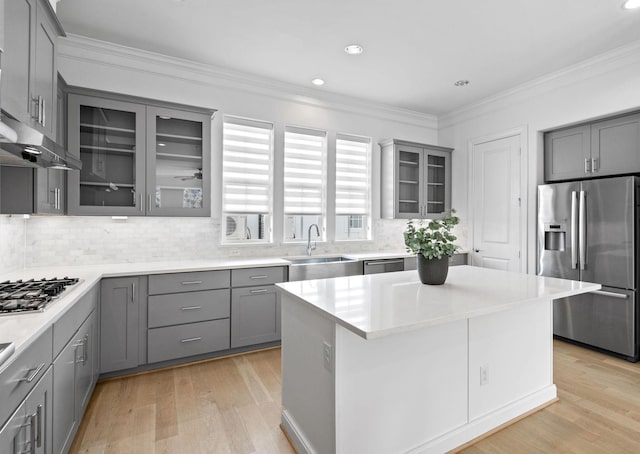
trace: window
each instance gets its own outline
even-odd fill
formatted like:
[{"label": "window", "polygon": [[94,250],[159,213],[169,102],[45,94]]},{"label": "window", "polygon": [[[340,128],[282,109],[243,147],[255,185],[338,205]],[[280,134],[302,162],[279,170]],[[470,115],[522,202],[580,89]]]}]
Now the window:
[{"label": "window", "polygon": [[271,242],[273,168],[273,125],[269,123],[225,116],[223,130],[223,198],[222,229],[223,243]]},{"label": "window", "polygon": [[370,179],[371,139],[338,134],[336,141],[336,193],[335,202],[336,222],[335,237],[336,241],[345,240],[365,240],[370,239]]},{"label": "window", "polygon": [[[285,131],[284,162],[284,242],[306,241],[310,228],[314,223],[318,226],[321,233],[320,240],[324,239],[324,228],[326,205],[326,132],[292,127],[287,127]],[[315,229],[312,234],[315,240]]]}]

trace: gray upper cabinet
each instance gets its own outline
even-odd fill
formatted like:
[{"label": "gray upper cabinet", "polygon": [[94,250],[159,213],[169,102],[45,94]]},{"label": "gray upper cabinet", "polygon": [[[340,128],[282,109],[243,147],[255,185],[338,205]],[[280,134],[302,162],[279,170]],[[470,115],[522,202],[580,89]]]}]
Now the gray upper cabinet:
[{"label": "gray upper cabinet", "polygon": [[386,218],[401,218],[405,219],[426,218],[437,218],[445,215],[451,210],[451,153],[453,149],[393,139],[381,143],[382,161],[381,168],[382,172],[381,179],[381,217]]},{"label": "gray upper cabinet", "polygon": [[590,162],[591,156],[591,148],[590,125],[584,125],[576,127],[550,132],[545,134],[545,146],[544,150],[545,162],[545,181],[553,181],[579,178],[583,178],[589,175]]},{"label": "gray upper cabinet", "polygon": [[141,287],[139,278],[135,277],[119,278],[103,279],[101,285],[101,296],[100,305],[101,309],[100,330],[100,359],[101,363],[100,372],[104,373],[136,367],[139,365],[139,332],[140,320],[139,316],[140,294]]},{"label": "gray upper cabinet", "polygon": [[210,212],[210,176],[211,116],[214,111],[192,108],[195,110],[151,105],[147,100],[72,88],[68,98],[68,128],[69,152],[80,158],[83,165],[82,170],[68,172],[68,213],[80,215],[147,215],[170,216],[208,216]]},{"label": "gray upper cabinet", "polygon": [[145,136],[143,132],[145,125],[145,105],[70,93],[68,97],[68,151],[82,161],[82,171],[68,171],[68,214],[81,215],[139,215],[144,213]]},{"label": "gray upper cabinet", "polygon": [[147,110],[147,189],[148,198],[147,214],[161,216],[210,216],[210,153],[205,151],[211,142],[210,131],[211,116],[197,113],[149,106]]},{"label": "gray upper cabinet", "polygon": [[47,0],[12,0],[5,3],[5,52],[3,56],[3,73],[2,77],[3,109],[18,119],[29,124],[51,138],[56,139],[57,64],[56,59],[56,44],[58,36],[64,36],[64,32]]},{"label": "gray upper cabinet", "polygon": [[591,125],[591,145],[592,165],[591,172],[593,176],[600,176],[620,174],[640,171],[640,114],[634,114],[595,123]]},{"label": "gray upper cabinet", "polygon": [[544,165],[546,182],[567,180],[624,174],[640,172],[640,114],[635,113],[588,124],[545,133]]}]

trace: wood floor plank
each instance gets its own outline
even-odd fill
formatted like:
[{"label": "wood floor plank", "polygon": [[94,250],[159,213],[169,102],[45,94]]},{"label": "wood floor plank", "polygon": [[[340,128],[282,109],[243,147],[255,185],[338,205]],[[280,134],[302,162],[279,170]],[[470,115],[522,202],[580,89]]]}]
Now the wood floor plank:
[{"label": "wood floor plank", "polygon": [[[95,391],[70,452],[96,454],[121,453],[260,454],[266,453],[295,454],[279,427],[281,410],[281,362],[280,349],[272,349],[98,383]],[[520,421],[460,451],[466,454],[533,454],[546,453],[595,454],[635,454],[640,451],[640,363],[634,364],[560,341],[554,341],[554,381],[558,388],[559,401]]]}]

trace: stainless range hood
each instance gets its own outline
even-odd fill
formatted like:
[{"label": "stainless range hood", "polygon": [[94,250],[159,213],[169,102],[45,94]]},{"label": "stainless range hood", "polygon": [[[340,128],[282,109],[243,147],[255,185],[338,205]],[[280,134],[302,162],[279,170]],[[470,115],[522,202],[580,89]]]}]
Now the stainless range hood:
[{"label": "stainless range hood", "polygon": [[[34,167],[53,168],[69,170],[81,170],[82,164],[80,160],[68,154],[64,147],[59,145],[42,133],[19,121],[2,111],[1,121],[7,134],[5,137],[0,137],[0,165],[6,165],[26,167]],[[15,143],[13,139],[11,131],[15,131]]]}]

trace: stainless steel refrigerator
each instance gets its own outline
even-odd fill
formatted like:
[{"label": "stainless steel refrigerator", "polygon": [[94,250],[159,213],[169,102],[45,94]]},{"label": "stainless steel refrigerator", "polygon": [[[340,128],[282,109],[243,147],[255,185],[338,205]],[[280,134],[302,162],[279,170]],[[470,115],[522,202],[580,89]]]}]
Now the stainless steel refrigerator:
[{"label": "stainless steel refrigerator", "polygon": [[631,176],[541,185],[538,190],[538,275],[599,283],[603,290],[554,301],[554,335],[576,342],[614,353],[631,361],[639,360],[637,295],[638,275],[637,259],[638,237],[639,191],[640,178]]}]

